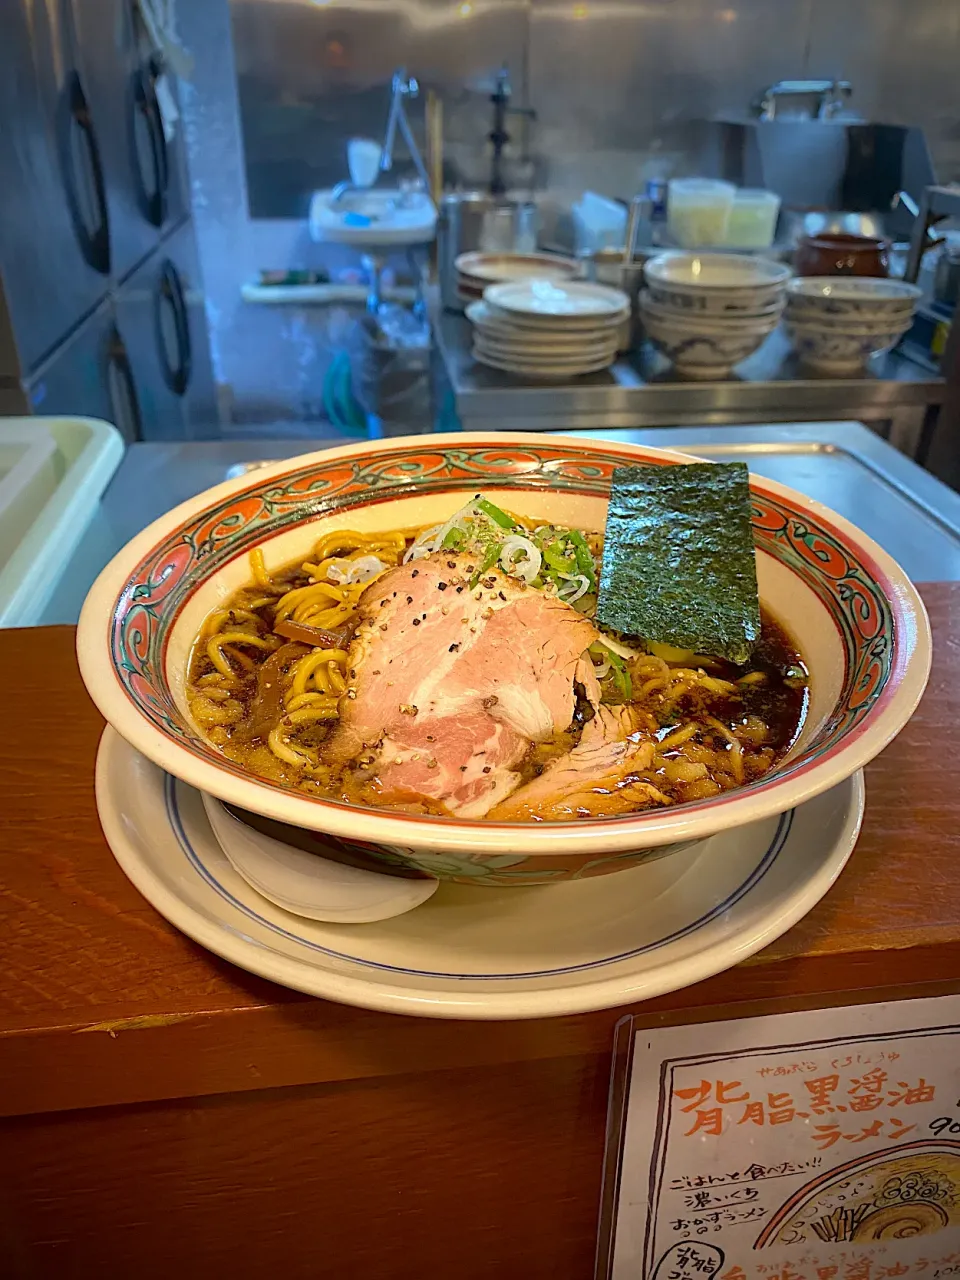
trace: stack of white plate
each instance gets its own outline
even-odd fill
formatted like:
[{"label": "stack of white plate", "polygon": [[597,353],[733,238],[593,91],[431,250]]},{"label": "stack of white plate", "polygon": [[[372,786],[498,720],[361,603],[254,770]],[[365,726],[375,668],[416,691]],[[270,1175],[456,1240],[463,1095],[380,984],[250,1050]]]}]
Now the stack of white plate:
[{"label": "stack of white plate", "polygon": [[483,301],[469,304],[466,314],[474,327],[473,355],[476,360],[492,368],[533,379],[558,381],[607,368],[616,360],[620,328],[629,317],[630,305],[627,295],[611,287],[583,282],[563,282],[538,279],[491,286],[484,293]]},{"label": "stack of white plate", "polygon": [[465,304],[482,299],[484,290],[492,284],[535,279],[564,281],[575,278],[579,270],[578,264],[571,259],[540,253],[509,253],[471,252],[459,255],[456,260],[458,299]]},{"label": "stack of white plate", "polygon": [[732,368],[752,354],[778,325],[785,305],[785,288],[791,273],[788,267],[761,258],[721,253],[667,252],[652,259],[645,264],[646,290],[639,303],[646,336],[684,375],[707,380],[727,376]]}]

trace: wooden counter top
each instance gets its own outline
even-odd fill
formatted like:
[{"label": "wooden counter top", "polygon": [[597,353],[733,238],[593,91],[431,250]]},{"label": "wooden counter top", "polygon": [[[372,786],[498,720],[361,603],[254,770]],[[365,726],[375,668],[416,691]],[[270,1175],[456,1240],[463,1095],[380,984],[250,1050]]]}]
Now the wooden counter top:
[{"label": "wooden counter top", "polygon": [[[454,1023],[379,1014],[322,1002],[262,981],[202,950],[159,917],[121,873],[99,832],[92,769],[103,723],[85,694],[74,662],[72,628],[0,632],[0,674],[5,731],[0,739],[0,1118],[0,1149],[0,1165],[24,1171],[16,1193],[0,1200],[0,1258],[8,1240],[21,1267],[1,1274],[47,1276],[55,1258],[69,1258],[78,1276],[96,1253],[98,1222],[139,1277],[162,1276],[204,1247],[206,1213],[224,1214],[245,1228],[205,1255],[237,1278],[285,1265],[288,1275],[433,1276],[432,1262],[458,1261],[449,1274],[587,1276],[596,1221],[610,1046],[621,1010],[532,1022]],[[836,886],[805,920],[745,966],[634,1009],[650,1025],[960,990],[960,584],[923,587],[935,630],[934,671],[922,708],[896,742],[867,771],[867,816],[857,849]],[[180,1215],[181,1226],[146,1263],[137,1251],[135,1227],[144,1209],[121,1172],[132,1159],[150,1184],[149,1204]],[[329,1272],[309,1266],[294,1244],[308,1227],[293,1219],[299,1211],[335,1226]],[[287,1228],[249,1219],[255,1208],[280,1214]],[[370,1270],[332,1267],[362,1255]],[[261,1199],[244,1198],[251,1179]],[[92,1188],[104,1203],[91,1209]]]}]

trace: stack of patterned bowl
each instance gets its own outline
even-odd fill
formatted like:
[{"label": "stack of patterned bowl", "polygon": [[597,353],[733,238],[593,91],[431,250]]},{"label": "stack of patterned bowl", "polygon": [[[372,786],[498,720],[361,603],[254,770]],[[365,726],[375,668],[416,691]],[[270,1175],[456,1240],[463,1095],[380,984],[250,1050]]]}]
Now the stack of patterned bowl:
[{"label": "stack of patterned bowl", "polygon": [[621,328],[630,315],[629,297],[618,289],[592,283],[551,281],[539,279],[491,286],[485,292],[482,301],[469,304],[466,313],[473,326],[473,357],[479,362],[496,369],[532,380],[562,381],[576,376],[605,369],[616,361]]},{"label": "stack of patterned bowl", "polygon": [[910,327],[923,290],[902,281],[861,277],[808,277],[792,279],[788,288],[784,328],[801,361],[816,371],[837,376],[854,375],[862,371],[872,356],[892,348]]},{"label": "stack of patterned bowl", "polygon": [[649,260],[645,267],[646,288],[639,302],[645,335],[684,375],[698,379],[722,378],[760,347],[781,320],[790,270],[779,263],[745,255],[670,251]]}]

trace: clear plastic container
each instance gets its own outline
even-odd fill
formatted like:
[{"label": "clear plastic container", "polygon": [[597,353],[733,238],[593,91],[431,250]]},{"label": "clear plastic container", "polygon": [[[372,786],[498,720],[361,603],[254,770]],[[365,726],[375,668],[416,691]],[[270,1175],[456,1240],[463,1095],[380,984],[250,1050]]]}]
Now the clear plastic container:
[{"label": "clear plastic container", "polygon": [[772,192],[761,189],[738,189],[730,213],[725,241],[726,246],[741,249],[765,249],[773,245],[781,202],[780,197]]},{"label": "clear plastic container", "polygon": [[695,248],[721,245],[725,243],[730,215],[737,189],[732,184],[717,180],[696,178],[670,180],[668,187],[668,204],[667,227],[670,238],[678,245],[685,248]]},{"label": "clear plastic container", "polygon": [[0,418],[0,627],[35,625],[53,595],[65,567],[97,509],[101,495],[119,464],[125,448],[116,427],[96,419],[39,416],[28,418]]},{"label": "clear plastic container", "polygon": [[38,511],[57,484],[57,446],[51,434],[38,422],[15,420],[11,423],[0,423],[0,566],[6,564],[18,545],[24,529],[29,527]]}]

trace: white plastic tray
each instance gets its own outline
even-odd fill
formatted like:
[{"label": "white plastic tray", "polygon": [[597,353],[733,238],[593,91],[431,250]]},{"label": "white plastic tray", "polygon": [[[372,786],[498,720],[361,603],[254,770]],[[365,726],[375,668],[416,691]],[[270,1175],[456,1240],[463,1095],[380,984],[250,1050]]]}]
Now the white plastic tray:
[{"label": "white plastic tray", "polygon": [[0,477],[0,502],[5,488],[9,491],[0,519],[3,523],[3,537],[0,541],[0,627],[34,626],[51,597],[64,568],[95,513],[102,494],[121,461],[124,448],[120,433],[111,425],[98,419],[55,417],[0,418],[0,460],[6,457],[6,477]]}]

